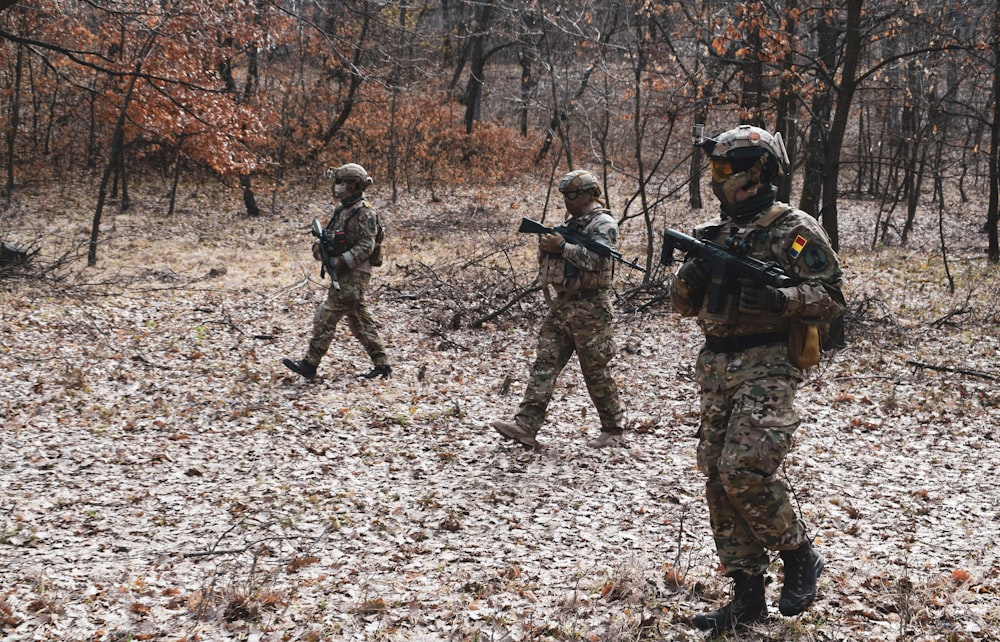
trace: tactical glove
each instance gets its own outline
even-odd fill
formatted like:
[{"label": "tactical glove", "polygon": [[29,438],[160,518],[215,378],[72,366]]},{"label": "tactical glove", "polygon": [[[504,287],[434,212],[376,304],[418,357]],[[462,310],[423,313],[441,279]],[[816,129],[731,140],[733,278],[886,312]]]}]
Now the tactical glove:
[{"label": "tactical glove", "polygon": [[677,273],[677,279],[683,282],[690,293],[697,294],[704,293],[709,281],[709,271],[707,263],[701,258],[695,257],[686,261],[680,268]]},{"label": "tactical glove", "polygon": [[746,279],[741,279],[740,304],[740,310],[751,312],[765,312],[780,313],[784,311],[787,301],[787,297],[780,289],[770,286],[762,285]]}]

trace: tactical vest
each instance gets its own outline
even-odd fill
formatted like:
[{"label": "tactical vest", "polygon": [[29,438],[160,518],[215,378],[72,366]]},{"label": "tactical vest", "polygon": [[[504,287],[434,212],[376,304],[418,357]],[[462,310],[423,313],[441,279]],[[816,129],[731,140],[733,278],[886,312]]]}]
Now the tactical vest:
[{"label": "tactical vest", "polygon": [[[774,260],[774,252],[771,243],[770,227],[780,219],[794,209],[784,204],[777,204],[745,226],[706,224],[695,227],[695,236],[700,239],[714,242],[727,247],[734,245],[749,256],[765,261]],[[706,299],[698,313],[698,318],[709,334],[728,334],[727,328],[740,327],[740,334],[766,333],[772,331],[783,331],[788,329],[788,320],[779,315],[769,313],[749,314],[739,311],[740,284],[732,278],[732,282],[722,284],[724,296],[719,311],[709,313]]]},{"label": "tactical vest", "polygon": [[[329,226],[335,238],[337,233],[343,233],[344,251],[349,251],[358,241],[358,214],[361,208],[371,208],[367,200],[363,199],[347,207],[341,204],[334,209],[334,214],[331,218]],[[382,252],[382,244],[384,240],[384,230],[376,215],[376,235],[374,241],[374,247],[367,259],[369,265],[376,267],[383,265]],[[334,229],[334,224],[339,224],[338,229]]]},{"label": "tactical vest", "polygon": [[[542,252],[539,261],[539,282],[544,286],[553,285],[557,293],[568,293],[583,290],[598,290],[611,288],[613,273],[613,260],[601,260],[602,269],[596,271],[580,269],[562,255]],[[572,230],[581,232],[585,235],[592,236],[600,223],[605,221],[602,217],[612,218],[610,211],[603,208],[597,208],[582,218],[573,218],[565,225]]]}]

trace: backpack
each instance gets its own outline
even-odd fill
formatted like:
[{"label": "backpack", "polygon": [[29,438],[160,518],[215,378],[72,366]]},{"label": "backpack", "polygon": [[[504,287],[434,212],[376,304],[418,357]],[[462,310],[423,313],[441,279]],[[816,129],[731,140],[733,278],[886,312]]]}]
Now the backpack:
[{"label": "backpack", "polygon": [[369,264],[374,267],[378,267],[383,265],[383,253],[382,249],[385,236],[384,227],[376,214],[377,231],[375,238],[375,245],[368,258]]}]

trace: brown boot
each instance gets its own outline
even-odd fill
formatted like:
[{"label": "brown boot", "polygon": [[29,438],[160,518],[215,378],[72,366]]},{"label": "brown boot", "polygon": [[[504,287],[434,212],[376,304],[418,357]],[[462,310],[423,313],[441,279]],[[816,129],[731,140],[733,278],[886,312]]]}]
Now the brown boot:
[{"label": "brown boot", "polygon": [[491,425],[499,434],[506,438],[517,442],[528,448],[539,449],[543,447],[534,437],[530,432],[518,423],[495,420]]},{"label": "brown boot", "polygon": [[598,437],[587,442],[587,446],[591,448],[598,449],[609,447],[624,447],[627,445],[623,434],[621,433],[602,431]]},{"label": "brown boot", "polygon": [[768,611],[766,603],[764,575],[751,576],[744,573],[734,573],[734,581],[733,596],[729,603],[714,611],[696,615],[693,620],[694,626],[700,629],[718,633],[734,630],[740,626],[767,621],[768,617]]}]

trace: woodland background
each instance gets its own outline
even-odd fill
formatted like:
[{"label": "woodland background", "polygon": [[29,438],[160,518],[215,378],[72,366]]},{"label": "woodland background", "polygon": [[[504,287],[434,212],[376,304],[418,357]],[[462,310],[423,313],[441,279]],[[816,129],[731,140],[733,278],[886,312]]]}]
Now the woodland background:
[{"label": "woodland background", "polygon": [[[0,285],[0,633],[9,640],[564,640],[702,639],[685,621],[727,599],[711,545],[693,450],[698,407],[691,370],[700,342],[696,326],[671,312],[665,294],[672,270],[658,264],[662,228],[685,230],[715,214],[689,132],[700,121],[713,133],[745,121],[783,132],[795,164],[782,196],[818,217],[839,249],[848,281],[844,339],[802,386],[803,430],[784,471],[829,563],[813,610],[730,638],[772,640],[997,640],[1000,624],[998,453],[997,171],[1000,8],[988,2],[650,3],[620,2],[32,2],[0,3],[0,112],[4,134]],[[553,181],[578,166],[595,171],[621,224],[624,253],[647,269],[616,274],[618,377],[629,407],[630,448],[589,453],[583,444],[596,425],[575,363],[561,378],[539,456],[499,441],[487,425],[517,405],[545,305],[533,284],[533,240],[514,233],[520,215],[556,222],[563,216]],[[308,253],[308,223],[332,208],[325,169],[360,161],[377,180],[369,196],[389,227],[388,264],[377,273],[371,304],[388,340],[395,370],[389,382],[358,380],[367,365],[346,330],[313,384],[287,373],[279,359],[300,354],[324,286]]]}]

